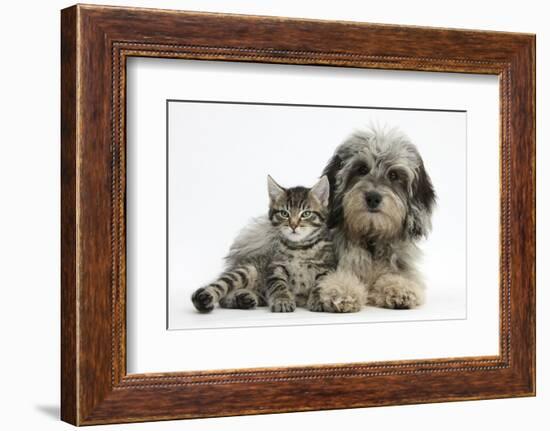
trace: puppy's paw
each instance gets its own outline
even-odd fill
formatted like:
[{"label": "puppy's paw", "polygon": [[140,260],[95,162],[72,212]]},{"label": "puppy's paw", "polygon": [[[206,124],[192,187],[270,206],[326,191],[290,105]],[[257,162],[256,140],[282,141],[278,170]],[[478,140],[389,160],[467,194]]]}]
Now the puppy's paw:
[{"label": "puppy's paw", "polygon": [[192,301],[196,309],[201,312],[209,312],[213,310],[215,305],[215,299],[213,294],[209,291],[207,287],[203,287],[196,290],[192,295]]},{"label": "puppy's paw", "polygon": [[422,304],[423,301],[420,294],[414,289],[409,289],[401,287],[388,286],[384,290],[384,303],[381,305],[386,308],[397,309],[410,309],[415,308]]},{"label": "puppy's paw", "polygon": [[424,289],[415,282],[406,278],[396,275],[384,275],[376,282],[374,291],[370,297],[372,304],[379,307],[394,309],[410,309],[415,308],[423,304],[425,298]]},{"label": "puppy's paw", "polygon": [[308,310],[314,312],[323,312],[327,311],[328,312],[329,310],[325,308],[324,304],[318,298],[316,299],[312,299],[308,300],[307,307]]},{"label": "puppy's paw", "polygon": [[289,298],[276,298],[271,302],[270,309],[273,312],[291,312],[295,311],[296,307],[296,304],[294,300]]},{"label": "puppy's paw", "polygon": [[362,306],[358,298],[350,295],[343,297],[338,297],[330,298],[330,304],[327,308],[331,311],[337,313],[351,313],[360,311]]},{"label": "puppy's paw", "polygon": [[338,313],[346,313],[357,312],[361,310],[362,306],[366,301],[366,289],[359,279],[351,273],[341,271],[337,271],[328,275],[321,280],[315,288],[315,295],[311,295],[308,307],[311,311],[320,311]]}]

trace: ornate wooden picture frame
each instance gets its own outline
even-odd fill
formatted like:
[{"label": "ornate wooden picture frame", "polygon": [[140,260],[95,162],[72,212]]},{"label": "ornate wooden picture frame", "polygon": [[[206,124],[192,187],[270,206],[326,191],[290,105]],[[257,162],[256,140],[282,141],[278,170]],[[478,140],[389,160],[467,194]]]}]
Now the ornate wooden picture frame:
[{"label": "ornate wooden picture frame", "polygon": [[[535,395],[535,35],[414,27],[110,7],[77,5],[62,11],[61,42],[62,235],[61,416],[65,422],[81,425],[360,407],[525,396]],[[126,59],[136,56],[166,58],[302,65],[325,65],[353,68],[487,74],[499,76],[500,96],[500,352],[498,356],[446,358],[439,359],[215,371],[128,374],[126,370],[126,110]]]}]

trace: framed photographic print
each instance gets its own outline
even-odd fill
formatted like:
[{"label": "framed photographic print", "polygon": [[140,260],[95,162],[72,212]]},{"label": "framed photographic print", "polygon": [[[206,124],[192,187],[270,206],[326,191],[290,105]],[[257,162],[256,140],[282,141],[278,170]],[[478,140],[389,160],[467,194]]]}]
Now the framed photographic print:
[{"label": "framed photographic print", "polygon": [[535,395],[535,39],[534,35],[160,10],[78,5],[62,11],[62,347],[62,420],[81,425],[527,396]]}]

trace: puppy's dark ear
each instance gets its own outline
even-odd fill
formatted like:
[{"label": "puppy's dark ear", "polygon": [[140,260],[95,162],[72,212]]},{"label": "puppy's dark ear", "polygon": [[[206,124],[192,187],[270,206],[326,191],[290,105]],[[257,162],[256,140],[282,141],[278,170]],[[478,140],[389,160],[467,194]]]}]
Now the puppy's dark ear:
[{"label": "puppy's dark ear", "polygon": [[331,228],[335,226],[341,222],[343,213],[342,208],[341,197],[336,197],[336,176],[342,166],[342,160],[339,155],[334,155],[330,160],[324,169],[322,175],[328,178],[330,187],[329,204],[330,213],[327,224]]},{"label": "puppy's dark ear", "polygon": [[436,202],[436,196],[434,188],[430,178],[424,166],[422,161],[418,169],[418,175],[415,184],[414,196],[424,207],[431,215]]},{"label": "puppy's dark ear", "polygon": [[426,237],[431,229],[431,217],[436,201],[436,196],[434,188],[430,178],[422,161],[417,171],[417,176],[412,186],[411,206],[409,210],[409,216],[407,222],[408,233],[412,239],[418,239],[422,237]]},{"label": "puppy's dark ear", "polygon": [[329,161],[325,168],[324,168],[323,172],[321,176],[327,176],[332,191],[337,172],[341,169],[342,164],[342,160],[339,155],[334,155]]},{"label": "puppy's dark ear", "polygon": [[333,228],[337,226],[343,222],[343,217],[342,196],[336,196],[332,199],[332,203],[330,205],[330,211],[327,223],[328,228]]}]

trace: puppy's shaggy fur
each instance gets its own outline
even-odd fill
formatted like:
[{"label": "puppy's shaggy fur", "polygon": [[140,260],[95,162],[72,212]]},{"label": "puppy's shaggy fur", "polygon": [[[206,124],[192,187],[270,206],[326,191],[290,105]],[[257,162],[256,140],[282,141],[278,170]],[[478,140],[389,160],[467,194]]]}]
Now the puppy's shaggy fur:
[{"label": "puppy's shaggy fur", "polygon": [[435,202],[435,193],[430,179],[418,150],[407,137],[396,129],[386,130],[372,129],[355,133],[339,146],[323,172],[329,179],[331,192],[329,225],[334,229],[334,241],[338,258],[338,268],[336,272],[323,280],[321,292],[324,306],[322,311],[343,312],[357,312],[365,303],[381,307],[404,309],[416,307],[424,302],[424,283],[415,265],[419,252],[416,242],[428,234],[431,228],[431,217]]}]

